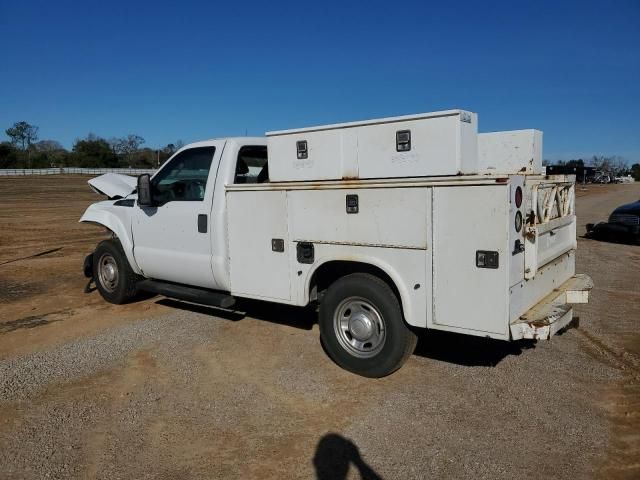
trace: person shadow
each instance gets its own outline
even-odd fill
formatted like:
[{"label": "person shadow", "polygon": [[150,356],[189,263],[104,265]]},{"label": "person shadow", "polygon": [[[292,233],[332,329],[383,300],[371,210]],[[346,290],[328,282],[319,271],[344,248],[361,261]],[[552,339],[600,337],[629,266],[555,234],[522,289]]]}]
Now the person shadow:
[{"label": "person shadow", "polygon": [[346,479],[351,465],[355,467],[359,473],[362,480],[382,480],[382,477],[375,472],[362,458],[356,445],[348,439],[334,433],[329,433],[321,438],[317,445],[313,460],[317,480],[342,480]]}]

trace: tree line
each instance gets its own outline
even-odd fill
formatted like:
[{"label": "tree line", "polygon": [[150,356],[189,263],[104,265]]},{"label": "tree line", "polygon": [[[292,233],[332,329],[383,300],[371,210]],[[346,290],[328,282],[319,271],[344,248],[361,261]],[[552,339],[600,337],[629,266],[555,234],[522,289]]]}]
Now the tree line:
[{"label": "tree line", "polygon": [[[76,139],[70,152],[55,140],[39,140],[38,134],[39,128],[24,121],[19,121],[4,131],[11,141],[0,142],[0,168],[40,168],[63,167],[116,168],[153,168],[161,164],[185,144],[180,140],[159,149],[144,147],[145,139],[133,133],[120,138],[113,137],[108,139],[90,133],[84,138]],[[578,167],[591,166],[597,170],[619,176],[631,175],[640,182],[640,164],[636,163],[629,167],[626,161],[620,156],[594,156],[586,160],[580,159],[552,162],[546,159],[542,164],[549,165],[562,165]]]},{"label": "tree line", "polygon": [[562,166],[583,168],[584,167],[593,167],[595,171],[619,177],[631,175],[636,181],[640,181],[640,163],[635,163],[630,166],[623,157],[615,155],[613,156],[594,155],[587,159],[576,159],[565,161],[560,161],[552,162],[548,160],[543,161],[543,165],[550,166]]},{"label": "tree line", "polygon": [[45,139],[39,141],[39,128],[23,120],[4,130],[9,140],[0,143],[0,168],[41,168],[64,167],[107,168],[153,168],[161,164],[185,144],[180,140],[167,144],[164,148],[155,149],[144,147],[145,139],[139,135],[131,134],[121,137],[103,138],[90,132],[85,138],[76,139],[71,150],[65,149],[58,141]]}]

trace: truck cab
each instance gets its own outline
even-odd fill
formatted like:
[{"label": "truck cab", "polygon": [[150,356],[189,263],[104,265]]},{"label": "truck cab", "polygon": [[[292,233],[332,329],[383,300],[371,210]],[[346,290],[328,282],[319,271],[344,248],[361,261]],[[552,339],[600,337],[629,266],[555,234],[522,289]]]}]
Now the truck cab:
[{"label": "truck cab", "polygon": [[152,196],[150,205],[139,205],[133,186],[122,182],[112,174],[110,185],[105,185],[99,181],[100,191],[114,198],[90,206],[80,221],[106,225],[122,245],[133,273],[144,277],[217,290],[230,290],[227,235],[226,200],[225,189],[227,185],[261,183],[268,180],[266,138],[239,137],[197,142],[180,149],[150,178]]}]

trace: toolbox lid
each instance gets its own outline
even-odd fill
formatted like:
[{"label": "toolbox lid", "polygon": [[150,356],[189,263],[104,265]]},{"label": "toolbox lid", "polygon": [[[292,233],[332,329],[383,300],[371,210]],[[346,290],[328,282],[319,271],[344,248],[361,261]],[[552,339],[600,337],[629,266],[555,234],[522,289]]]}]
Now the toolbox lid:
[{"label": "toolbox lid", "polygon": [[423,113],[401,116],[380,118],[367,120],[316,126],[301,128],[266,132],[265,136],[275,136],[300,133],[349,128],[364,126],[408,121],[460,115],[462,116],[461,120],[471,122],[471,112],[459,109],[449,110]]}]

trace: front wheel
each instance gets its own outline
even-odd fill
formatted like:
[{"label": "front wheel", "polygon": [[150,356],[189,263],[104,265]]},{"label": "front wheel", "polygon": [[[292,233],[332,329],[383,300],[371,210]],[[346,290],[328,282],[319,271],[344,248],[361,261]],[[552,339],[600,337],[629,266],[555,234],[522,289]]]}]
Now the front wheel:
[{"label": "front wheel", "polygon": [[321,338],[327,352],[336,363],[347,370],[366,377],[382,377],[390,374],[402,366],[415,349],[417,337],[404,323],[399,300],[388,284],[374,275],[363,273],[354,273],[341,278],[330,286],[322,300],[319,311],[319,322]]},{"label": "front wheel", "polygon": [[103,298],[111,303],[118,304],[123,304],[129,302],[135,298],[137,292],[136,285],[138,277],[131,268],[120,243],[116,240],[106,240],[99,243],[93,255],[93,278],[97,288]]}]

